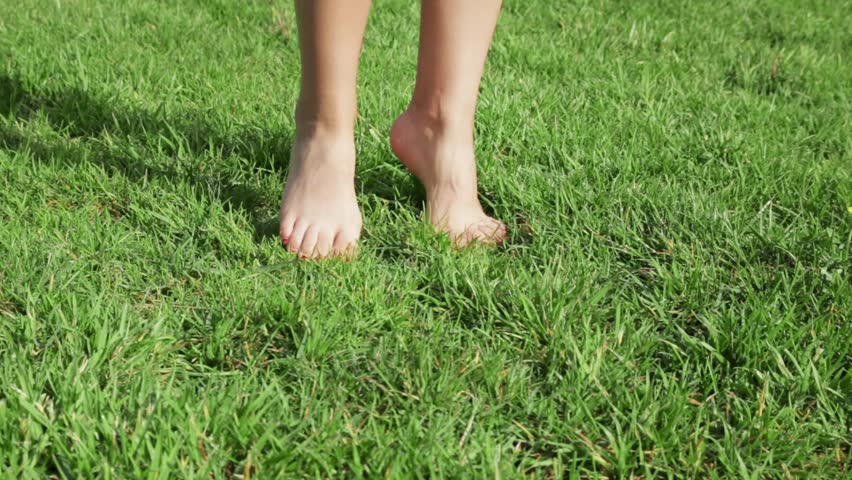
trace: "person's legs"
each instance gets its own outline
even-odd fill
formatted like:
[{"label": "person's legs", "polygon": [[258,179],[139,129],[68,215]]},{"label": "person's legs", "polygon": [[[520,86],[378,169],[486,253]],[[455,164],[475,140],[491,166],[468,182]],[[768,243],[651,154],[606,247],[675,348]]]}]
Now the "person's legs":
[{"label": "person's legs", "polygon": [[413,97],[406,111],[395,123],[391,131],[391,145],[397,156],[421,181],[426,189],[428,218],[439,230],[446,232],[460,247],[474,240],[485,243],[500,243],[506,236],[505,224],[485,215],[478,199],[476,169],[473,144],[475,110],[481,76],[501,5],[501,0],[422,0],[420,40],[417,75]]},{"label": "person's legs", "polygon": [[355,152],[353,133],[356,114],[356,75],[361,46],[371,0],[296,0],[302,70],[301,91],[296,110],[296,135],[290,159],[290,170],[282,197],[280,216],[280,237],[290,251],[304,257],[319,257],[342,254],[355,247],[361,229],[362,221],[354,190]]}]

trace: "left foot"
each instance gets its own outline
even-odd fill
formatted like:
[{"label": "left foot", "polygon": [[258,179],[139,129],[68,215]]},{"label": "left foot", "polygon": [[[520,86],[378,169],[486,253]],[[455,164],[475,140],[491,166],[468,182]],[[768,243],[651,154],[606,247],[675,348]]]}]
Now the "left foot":
[{"label": "left foot", "polygon": [[443,126],[439,122],[410,108],[395,121],[390,133],[392,150],[402,162],[424,185],[427,196],[427,217],[436,229],[447,234],[456,246],[463,247],[473,242],[494,245],[502,243],[507,235],[506,226],[502,222],[487,215],[483,210],[478,198],[476,169],[473,139]]}]

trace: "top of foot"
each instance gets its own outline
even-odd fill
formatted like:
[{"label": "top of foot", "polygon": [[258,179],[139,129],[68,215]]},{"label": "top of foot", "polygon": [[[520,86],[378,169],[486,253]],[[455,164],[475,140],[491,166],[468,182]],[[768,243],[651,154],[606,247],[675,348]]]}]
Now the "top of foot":
[{"label": "top of foot", "polygon": [[291,153],[290,170],[282,197],[280,216],[280,238],[289,251],[303,258],[318,258],[348,256],[354,252],[361,229],[362,219],[357,203],[354,187],[355,148],[351,138],[337,138],[333,136],[313,135],[309,138],[297,139]]}]

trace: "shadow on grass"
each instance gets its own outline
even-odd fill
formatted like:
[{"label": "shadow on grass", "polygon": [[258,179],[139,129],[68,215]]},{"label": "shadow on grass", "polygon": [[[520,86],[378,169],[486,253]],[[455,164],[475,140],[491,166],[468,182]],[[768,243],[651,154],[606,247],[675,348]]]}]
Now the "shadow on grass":
[{"label": "shadow on grass", "polygon": [[[188,182],[213,201],[223,202],[227,208],[240,209],[248,215],[253,226],[256,241],[277,234],[277,219],[267,214],[272,201],[252,187],[204,173],[204,169],[158,164],[149,160],[154,156],[146,153],[154,149],[159,156],[175,157],[181,154],[204,158],[212,152],[224,159],[236,157],[246,160],[255,175],[268,175],[273,171],[286,169],[292,142],[292,132],[251,131],[229,136],[217,130],[197,112],[186,114],[181,118],[168,118],[163,111],[150,111],[111,101],[74,88],[37,92],[7,72],[0,72],[0,115],[19,120],[40,116],[65,137],[64,141],[46,142],[0,123],[0,148],[14,152],[25,146],[38,162],[57,162],[73,167],[82,163],[95,163],[111,174],[119,174],[135,182],[162,177]],[[135,153],[107,147],[107,138],[115,138],[141,148]]]},{"label": "shadow on grass", "polygon": [[[37,162],[64,164],[72,168],[85,163],[100,165],[108,174],[117,174],[134,182],[146,181],[158,177],[188,183],[208,200],[223,203],[227,209],[238,209],[247,215],[254,231],[253,236],[256,243],[278,234],[278,198],[229,177],[228,171],[193,162],[214,156],[217,163],[234,164],[250,169],[254,179],[274,174],[282,184],[287,172],[294,132],[244,128],[235,133],[222,132],[201,111],[190,111],[171,116],[162,109],[150,110],[117,101],[107,95],[91,93],[78,88],[63,87],[38,91],[7,71],[0,70],[0,115],[18,121],[41,117],[62,137],[46,142],[35,135],[28,135],[13,127],[11,122],[0,123],[0,149],[14,152],[26,147]],[[359,194],[372,195],[390,208],[420,208],[425,200],[425,190],[412,176],[384,168],[369,168],[358,173],[356,184]],[[165,158],[186,158],[187,154],[192,162],[157,162]],[[491,215],[490,202],[485,201],[485,209]]]}]

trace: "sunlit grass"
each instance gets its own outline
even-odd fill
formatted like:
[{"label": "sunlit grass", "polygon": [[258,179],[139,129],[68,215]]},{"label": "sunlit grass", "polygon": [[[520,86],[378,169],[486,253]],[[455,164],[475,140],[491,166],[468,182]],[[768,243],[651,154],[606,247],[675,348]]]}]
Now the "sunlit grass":
[{"label": "sunlit grass", "polygon": [[298,85],[298,52],[291,4],[265,1],[21,1],[0,3],[0,464],[10,478],[259,477],[425,477],[656,478],[846,478],[850,473],[850,417],[852,413],[850,245],[852,241],[850,3],[845,1],[652,1],[506,2],[479,98],[477,134],[482,200],[490,212],[510,225],[510,240],[500,249],[454,250],[421,221],[423,192],[389,151],[386,132],[411,95],[416,55],[417,2],[378,1],[370,19],[360,72],[357,189],[366,224],[358,258],[351,262],[296,262],[278,244],[276,215],[293,129],[291,114]]}]

